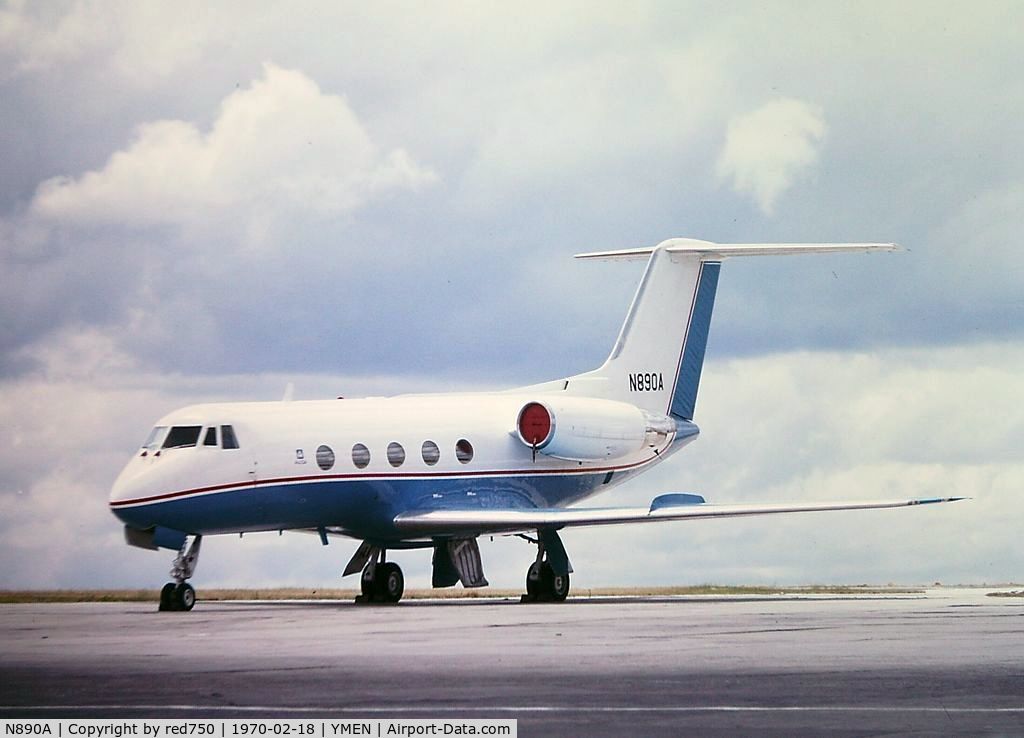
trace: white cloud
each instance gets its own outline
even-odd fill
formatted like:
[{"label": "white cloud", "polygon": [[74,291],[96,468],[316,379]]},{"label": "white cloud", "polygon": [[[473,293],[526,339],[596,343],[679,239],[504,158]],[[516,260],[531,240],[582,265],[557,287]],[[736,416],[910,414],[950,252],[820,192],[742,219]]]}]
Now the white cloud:
[{"label": "white cloud", "polygon": [[79,0],[62,6],[56,3],[27,3],[22,0],[8,0],[0,10],[0,56],[6,76],[36,73],[99,61],[104,74],[114,73],[120,80],[146,86],[158,79],[165,78],[196,61],[209,45],[220,38],[232,19],[223,9],[190,0],[169,4],[115,0]]},{"label": "white cloud", "polygon": [[194,124],[176,119],[142,124],[133,143],[112,155],[103,168],[75,178],[57,177],[41,183],[31,204],[31,214],[40,219],[81,224],[109,223],[147,225],[213,222],[231,215],[259,219],[279,211],[331,215],[344,214],[392,191],[418,188],[436,181],[436,174],[416,163],[403,149],[381,153],[343,97],[324,93],[305,74],[265,63],[263,77],[224,99],[210,132],[204,134]]},{"label": "white cloud", "polygon": [[30,360],[50,380],[65,381],[69,380],[102,381],[101,377],[131,374],[139,369],[136,361],[122,351],[112,333],[92,326],[68,326],[45,340],[29,345],[19,352],[19,356]]},{"label": "white cloud", "polygon": [[771,215],[779,198],[801,178],[807,176],[819,159],[820,147],[826,131],[826,125],[821,108],[798,99],[782,98],[770,102],[748,113],[734,117],[729,123],[725,142],[717,163],[717,173],[720,179],[731,179],[733,189],[738,193],[750,196],[764,213]]},{"label": "white cloud", "polygon": [[[299,329],[269,330],[302,338],[325,309],[349,316],[345,301],[354,290],[352,274],[374,255],[362,239],[349,235],[360,228],[355,212],[385,204],[395,213],[394,196],[432,185],[438,177],[402,148],[379,146],[343,96],[326,93],[303,73],[266,63],[262,77],[223,98],[208,131],[182,119],[157,121],[141,125],[133,142],[110,155],[101,167],[77,176],[52,178],[40,184],[28,206],[0,221],[0,257],[5,261],[3,306],[21,319],[0,326],[6,367],[25,365],[38,357],[19,351],[50,331],[119,325],[117,344],[144,364],[177,356],[183,365],[211,367],[208,358],[248,330],[248,341],[270,346],[251,334],[276,320]],[[263,289],[238,291],[237,284],[246,281]],[[322,292],[310,301],[308,290],[315,288]],[[332,298],[341,306],[323,307]]]},{"label": "white cloud", "polygon": [[0,10],[0,58],[6,57],[7,74],[42,69],[77,58],[87,50],[101,47],[108,35],[110,24],[105,24],[101,15],[92,11],[83,3],[77,3],[65,13],[57,17],[34,17],[27,9],[24,0],[8,0]]},{"label": "white cloud", "polygon": [[[1020,244],[1020,229],[1024,219],[1024,179],[999,187],[972,192],[963,204],[936,227],[922,250],[927,259],[929,277],[935,279],[942,291],[943,296],[960,311],[994,306],[1009,316],[1014,305],[1021,306],[1020,287],[1024,282],[1024,256]],[[973,275],[978,275],[985,269],[985,280],[968,278]],[[998,264],[998,268],[984,268]]]},{"label": "white cloud", "polygon": [[541,191],[576,192],[593,208],[591,193],[595,182],[612,181],[643,198],[653,188],[651,166],[673,162],[671,176],[675,181],[687,158],[700,153],[693,145],[701,130],[717,117],[724,85],[723,53],[698,42],[682,48],[655,47],[590,54],[580,60],[551,69],[545,67],[502,82],[497,94],[488,92],[494,103],[475,124],[479,127],[476,149],[460,183],[459,202],[471,209],[500,210],[506,198]]}]

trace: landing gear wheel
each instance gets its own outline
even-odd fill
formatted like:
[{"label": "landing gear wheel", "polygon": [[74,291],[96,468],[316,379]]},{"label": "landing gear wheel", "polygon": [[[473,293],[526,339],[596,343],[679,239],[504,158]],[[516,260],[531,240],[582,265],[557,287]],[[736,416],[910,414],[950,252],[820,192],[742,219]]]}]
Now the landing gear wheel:
[{"label": "landing gear wheel", "polygon": [[196,599],[195,590],[185,581],[193,576],[198,559],[203,535],[195,535],[190,546],[188,542],[187,536],[183,536],[181,546],[171,568],[170,575],[174,581],[166,583],[161,590],[159,611],[189,611],[193,609]]},{"label": "landing gear wheel", "polygon": [[386,562],[378,567],[375,579],[379,587],[378,595],[381,601],[393,603],[399,602],[404,592],[404,576],[399,566],[392,562]]},{"label": "landing gear wheel", "polygon": [[192,586],[187,583],[183,582],[174,587],[173,599],[177,610],[188,611],[192,610],[195,604],[196,598],[195,592]]},{"label": "landing gear wheel", "polygon": [[176,609],[175,605],[174,596],[176,584],[172,582],[168,582],[161,590],[160,594],[159,611],[172,611]]},{"label": "landing gear wheel", "polygon": [[552,570],[550,581],[550,594],[553,601],[562,602],[567,598],[570,587],[570,578],[568,573],[561,575],[556,575]]},{"label": "landing gear wheel", "polygon": [[535,602],[539,599],[543,590],[543,582],[541,564],[535,561],[528,569],[526,580],[526,588],[527,592],[521,601],[528,602]]},{"label": "landing gear wheel", "polygon": [[[361,594],[356,597],[356,603],[368,604],[373,603],[398,603],[404,594],[404,576],[399,566],[392,562],[381,561],[372,565],[368,564],[361,575],[360,580]],[[372,578],[367,577],[367,572],[372,570],[373,574]]]},{"label": "landing gear wheel", "polygon": [[528,570],[526,582],[527,593],[521,598],[521,602],[562,602],[567,598],[569,591],[569,575],[556,575],[548,562],[534,562]]}]

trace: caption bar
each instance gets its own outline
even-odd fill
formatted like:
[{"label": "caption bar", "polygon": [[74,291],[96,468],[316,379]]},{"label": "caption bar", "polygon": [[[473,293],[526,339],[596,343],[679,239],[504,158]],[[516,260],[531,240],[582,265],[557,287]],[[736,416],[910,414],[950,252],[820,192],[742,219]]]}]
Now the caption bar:
[{"label": "caption bar", "polygon": [[256,738],[267,736],[286,736],[294,738],[338,738],[342,736],[363,736],[416,738],[420,736],[495,736],[516,738],[517,734],[517,719],[416,719],[402,720],[382,719],[360,720],[238,719],[186,720],[142,719],[1,719],[0,738],[15,736],[46,736],[53,738]]}]

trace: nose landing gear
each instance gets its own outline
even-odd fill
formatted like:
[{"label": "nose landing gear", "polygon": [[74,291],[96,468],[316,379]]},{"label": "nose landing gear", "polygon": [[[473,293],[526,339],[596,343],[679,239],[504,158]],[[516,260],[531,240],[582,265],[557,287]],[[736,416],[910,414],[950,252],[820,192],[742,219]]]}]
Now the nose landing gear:
[{"label": "nose landing gear", "polygon": [[202,536],[196,535],[190,547],[187,540],[183,542],[181,548],[173,562],[170,574],[174,581],[164,585],[161,591],[160,598],[159,611],[189,611],[193,609],[196,599],[195,589],[185,581],[193,575],[200,551]]}]

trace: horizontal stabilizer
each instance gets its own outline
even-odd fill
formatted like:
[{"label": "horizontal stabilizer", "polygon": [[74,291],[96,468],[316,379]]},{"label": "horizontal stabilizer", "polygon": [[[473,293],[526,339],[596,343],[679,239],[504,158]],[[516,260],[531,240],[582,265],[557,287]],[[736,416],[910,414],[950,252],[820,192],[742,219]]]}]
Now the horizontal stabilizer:
[{"label": "horizontal stabilizer", "polygon": [[801,512],[843,511],[908,507],[958,501],[967,498],[951,497],[890,501],[860,501],[813,503],[784,503],[753,505],[677,504],[647,508],[573,508],[438,510],[400,513],[394,520],[396,527],[405,532],[424,535],[473,535],[518,532],[541,528],[556,528],[697,519],[732,517]]},{"label": "horizontal stabilizer", "polygon": [[677,238],[664,241],[656,246],[575,254],[576,259],[647,259],[655,250],[660,248],[671,253],[685,253],[697,255],[706,260],[715,260],[743,256],[764,256],[795,255],[809,253],[855,253],[877,251],[900,251],[901,247],[893,243],[718,243],[692,239]]}]

